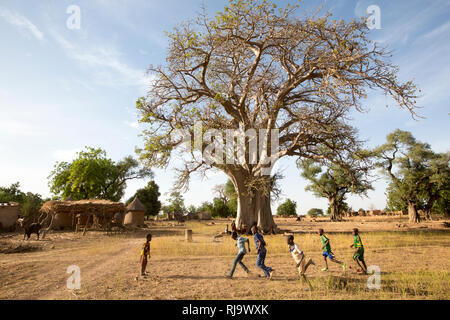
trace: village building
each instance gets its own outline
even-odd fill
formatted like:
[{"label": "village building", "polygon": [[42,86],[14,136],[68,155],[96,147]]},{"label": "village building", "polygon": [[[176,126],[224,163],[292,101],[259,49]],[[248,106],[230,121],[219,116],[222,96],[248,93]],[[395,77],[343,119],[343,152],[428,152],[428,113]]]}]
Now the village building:
[{"label": "village building", "polygon": [[47,222],[49,225],[48,229],[63,229],[67,227],[77,230],[81,228],[101,229],[105,229],[108,224],[113,220],[115,215],[125,212],[125,207],[123,203],[106,200],[95,200],[63,201],[48,201],[41,207],[40,211],[41,215],[45,216],[43,221]]},{"label": "village building", "polygon": [[200,212],[196,215],[198,215],[198,219],[201,220],[212,220],[212,217],[210,213],[206,212]]},{"label": "village building", "polygon": [[20,205],[17,203],[13,202],[9,202],[7,203],[0,203],[0,231],[14,231],[18,219],[20,214]]},{"label": "village building", "polygon": [[146,210],[144,206],[141,202],[136,196],[135,198],[126,208],[126,212],[123,223],[124,225],[143,226],[145,225],[145,212]]}]

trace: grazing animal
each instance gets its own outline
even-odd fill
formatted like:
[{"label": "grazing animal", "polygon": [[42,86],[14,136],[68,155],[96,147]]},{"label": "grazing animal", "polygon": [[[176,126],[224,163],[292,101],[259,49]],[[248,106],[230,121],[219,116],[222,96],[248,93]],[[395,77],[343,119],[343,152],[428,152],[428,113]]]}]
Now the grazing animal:
[{"label": "grazing animal", "polygon": [[27,236],[27,240],[29,240],[31,235],[31,234],[36,233],[37,235],[37,240],[39,240],[39,233],[41,228],[42,228],[41,224],[37,223],[33,223],[28,226],[25,226],[24,229],[24,238],[23,238],[25,241],[25,236]]}]

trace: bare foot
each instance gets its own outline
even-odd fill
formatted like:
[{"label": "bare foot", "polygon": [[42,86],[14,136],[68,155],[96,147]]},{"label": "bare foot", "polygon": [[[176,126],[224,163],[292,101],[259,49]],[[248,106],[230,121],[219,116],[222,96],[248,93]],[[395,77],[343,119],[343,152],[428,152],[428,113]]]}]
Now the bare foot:
[{"label": "bare foot", "polygon": [[274,272],[274,270],[272,270],[269,274],[269,280],[272,280]]}]

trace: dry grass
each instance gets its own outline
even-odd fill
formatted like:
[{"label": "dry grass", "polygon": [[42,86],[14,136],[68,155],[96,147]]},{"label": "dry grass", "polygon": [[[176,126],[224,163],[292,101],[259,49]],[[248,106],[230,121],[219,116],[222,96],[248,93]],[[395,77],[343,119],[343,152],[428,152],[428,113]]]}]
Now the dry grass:
[{"label": "dry grass", "polygon": [[[184,225],[170,225],[166,223],[153,223],[149,228],[154,237],[151,243],[152,255],[148,269],[150,275],[148,279],[135,280],[139,267],[139,251],[145,237],[146,229],[139,233],[107,236],[102,233],[90,232],[84,237],[78,234],[60,232],[51,234],[43,241],[30,241],[26,245],[42,247],[42,251],[7,254],[0,254],[0,299],[231,299],[450,299],[450,233],[428,224],[427,231],[420,227],[412,231],[397,231],[397,220],[366,222],[367,232],[362,228],[361,236],[366,249],[366,261],[368,265],[378,265],[381,270],[381,290],[369,290],[366,284],[368,276],[356,275],[350,247],[352,236],[348,232],[354,224],[348,223],[304,222],[296,224],[289,220],[278,222],[284,228],[295,232],[308,230],[312,233],[295,234],[295,240],[306,253],[317,263],[308,270],[308,275],[313,291],[308,290],[308,285],[300,281],[292,258],[287,251],[284,235],[267,235],[268,251],[266,263],[276,270],[274,281],[268,281],[257,276],[262,272],[255,266],[256,258],[254,250],[244,258],[244,262],[251,270],[253,276],[247,277],[239,267],[231,281],[223,276],[228,272],[236,252],[234,242],[227,236],[213,241],[214,235],[224,230],[227,220],[217,221],[213,224],[202,222],[189,222]],[[323,267],[319,237],[313,232],[320,226],[327,230],[334,253],[351,267],[344,273],[339,265],[329,263],[330,272],[326,273],[320,271]],[[82,289],[75,292],[69,291],[65,286],[68,276],[65,272],[68,265],[77,264],[81,268]],[[10,246],[20,246],[22,234],[1,238],[0,243]],[[193,231],[193,242],[184,242],[184,231],[187,227]],[[375,231],[377,224],[382,224],[381,232]],[[391,224],[391,231],[385,228],[386,224]]]}]

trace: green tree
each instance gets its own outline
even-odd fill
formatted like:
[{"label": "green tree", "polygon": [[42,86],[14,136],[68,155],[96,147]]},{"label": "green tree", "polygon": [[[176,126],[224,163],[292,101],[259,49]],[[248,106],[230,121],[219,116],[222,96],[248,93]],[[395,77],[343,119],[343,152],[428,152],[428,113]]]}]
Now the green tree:
[{"label": "green tree", "polygon": [[292,199],[286,199],[282,204],[278,206],[277,211],[277,215],[280,216],[292,216],[297,214],[297,204],[296,202],[291,200]]},{"label": "green tree", "polygon": [[4,203],[11,202],[15,202],[19,203],[23,202],[24,193],[20,190],[20,183],[18,182],[16,183],[10,185],[12,186],[8,187],[0,187],[0,202]]},{"label": "green tree", "polygon": [[423,203],[423,208],[426,218],[431,219],[431,215],[432,211],[438,209],[437,212],[448,215],[448,208],[450,197],[449,198],[450,192],[450,153],[435,153],[428,165],[427,172],[428,170],[427,178],[423,179],[422,183],[420,184],[421,188],[420,197]]},{"label": "green tree", "polygon": [[[216,216],[225,217],[231,216],[236,218],[237,212],[237,199],[238,197],[235,189],[233,184],[229,178],[226,183],[219,185],[215,186],[213,190],[218,196],[213,200],[213,205],[214,209],[217,213]],[[227,209],[223,208],[222,202],[227,208]],[[216,201],[216,198],[221,200],[223,202]]]},{"label": "green tree", "polygon": [[387,203],[386,210],[391,211],[400,211],[407,212],[408,208],[406,203],[402,200],[400,191],[396,186],[394,183],[390,182],[387,187],[385,192],[387,199]]},{"label": "green tree", "polygon": [[323,210],[318,208],[310,208],[312,209],[308,210],[307,215],[312,217],[323,216],[324,214]]},{"label": "green tree", "polygon": [[153,216],[157,215],[161,209],[161,203],[159,200],[159,196],[161,195],[159,191],[159,187],[153,180],[149,182],[145,188],[139,189],[136,192],[132,197],[128,199],[126,203],[127,205],[133,201],[136,196],[139,199],[146,209],[146,216]]},{"label": "green tree", "polygon": [[[337,211],[338,218],[339,217],[340,217],[346,212],[348,212],[349,208],[349,207],[346,201],[345,202],[346,198],[344,197],[343,201],[339,201],[338,205],[335,210]],[[327,210],[327,215],[331,215],[332,208],[329,203]]]},{"label": "green tree", "polygon": [[227,203],[224,202],[223,199],[218,198],[214,198],[213,200],[213,204],[212,211],[211,213],[213,217],[220,217],[225,218],[231,216],[231,213]]},{"label": "green tree", "polygon": [[311,191],[318,197],[324,197],[328,199],[330,211],[330,219],[333,221],[340,220],[342,211],[346,209],[345,202],[345,196],[350,193],[361,195],[366,195],[367,191],[372,189],[371,183],[367,177],[367,173],[371,165],[369,161],[371,154],[365,150],[360,150],[352,154],[348,154],[345,158],[345,166],[337,165],[331,162],[321,161],[314,161],[309,159],[298,161],[298,166],[302,171],[301,175],[311,183],[304,190]]},{"label": "green tree", "polygon": [[77,154],[77,158],[70,163],[66,162],[57,162],[49,177],[49,186],[52,193],[62,198],[66,198],[70,197],[74,200],[91,199],[108,199],[114,201],[118,201],[123,197],[126,186],[126,182],[133,179],[152,178],[154,173],[149,169],[140,167],[138,161],[129,156],[120,161],[115,162],[107,157],[105,150],[86,147],[86,150],[82,151]]},{"label": "green tree", "polygon": [[45,201],[40,194],[35,194],[31,192],[24,193],[20,189],[20,183],[18,182],[13,184],[9,187],[0,187],[0,203],[12,202],[16,202],[20,204],[21,211],[21,215],[25,217],[35,218],[38,214],[39,210]]},{"label": "green tree", "polygon": [[194,214],[198,212],[198,210],[196,206],[194,205],[190,205],[187,209],[187,213],[190,214]]},{"label": "green tree", "polygon": [[208,201],[204,202],[198,207],[197,212],[207,212],[211,214],[211,215],[213,214],[214,206],[211,202],[206,202]]},{"label": "green tree", "polygon": [[[139,152],[141,158],[150,166],[166,167],[175,151],[188,139],[203,156],[197,156],[190,147],[179,172],[178,186],[187,188],[190,176],[195,172],[203,174],[210,169],[222,170],[230,178],[238,194],[236,226],[257,224],[265,233],[276,229],[271,210],[272,170],[274,162],[283,157],[339,159],[341,152],[353,150],[356,140],[355,132],[347,121],[352,110],[363,110],[361,102],[372,89],[379,89],[394,98],[398,105],[415,113],[416,86],[410,81],[403,83],[397,78],[398,68],[390,63],[391,53],[370,41],[368,29],[364,21],[336,21],[330,14],[299,17],[296,5],[278,9],[268,0],[230,0],[225,9],[211,18],[204,12],[192,23],[183,23],[168,33],[169,45],[164,65],[148,68],[155,80],[146,96],[138,99],[136,104],[142,122],[149,126],[143,133],[145,145]],[[227,129],[242,133],[251,130],[258,132],[268,141],[268,150],[276,149],[267,163],[267,153],[256,154],[250,151],[254,139],[246,139],[238,147],[245,156],[232,163],[225,161],[223,155],[209,158],[206,154],[211,146],[211,139],[194,139],[194,133],[203,132],[215,128],[214,146],[226,144],[225,135],[216,132]],[[279,148],[272,144],[270,137],[276,138]],[[332,146],[327,152],[323,152],[323,145]],[[271,134],[278,129],[278,139]],[[237,150],[228,150],[227,154],[234,154]]]},{"label": "green tree", "polygon": [[182,195],[179,191],[171,191],[170,195],[169,193],[168,205],[164,206],[163,209],[164,213],[183,213],[186,211],[184,203],[184,199]]},{"label": "green tree", "polygon": [[227,205],[229,209],[230,213],[230,214],[232,217],[236,217],[237,215],[238,208],[238,204],[237,197],[236,198],[232,198],[228,203]]},{"label": "green tree", "polygon": [[379,160],[377,164],[391,181],[387,190],[388,198],[388,207],[399,209],[403,209],[407,208],[410,222],[420,223],[420,216],[417,209],[422,208],[426,212],[426,216],[430,217],[431,211],[437,201],[450,189],[449,184],[449,153],[443,154],[438,154],[433,152],[429,144],[420,142],[415,139],[410,132],[404,131],[397,129],[386,137],[387,142],[373,150]]},{"label": "green tree", "polygon": [[433,206],[432,211],[436,213],[443,214],[446,216],[449,216],[450,200],[450,192],[449,190],[445,190],[440,193],[440,197],[436,200]]},{"label": "green tree", "polygon": [[225,185],[225,194],[228,198],[229,199],[227,203],[227,205],[229,209],[229,213],[232,217],[236,217],[237,216],[238,206],[238,196],[236,192],[235,188],[231,180],[229,179],[228,179],[226,184]]}]

